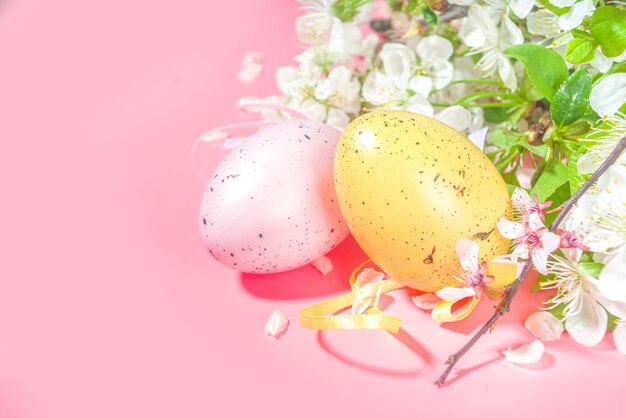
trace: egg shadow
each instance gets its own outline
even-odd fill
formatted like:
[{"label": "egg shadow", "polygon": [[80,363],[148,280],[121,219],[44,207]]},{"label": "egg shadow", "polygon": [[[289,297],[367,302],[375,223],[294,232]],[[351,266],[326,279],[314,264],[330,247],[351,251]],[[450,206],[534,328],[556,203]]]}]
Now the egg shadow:
[{"label": "egg shadow", "polygon": [[325,276],[310,265],[286,272],[270,274],[260,274],[240,273],[240,282],[243,289],[248,293],[259,298],[273,300],[284,300],[309,298],[336,294],[345,292],[350,290],[349,278],[354,269],[369,258],[365,255],[351,235],[344,240],[337,247],[327,254],[334,266],[333,270]]}]

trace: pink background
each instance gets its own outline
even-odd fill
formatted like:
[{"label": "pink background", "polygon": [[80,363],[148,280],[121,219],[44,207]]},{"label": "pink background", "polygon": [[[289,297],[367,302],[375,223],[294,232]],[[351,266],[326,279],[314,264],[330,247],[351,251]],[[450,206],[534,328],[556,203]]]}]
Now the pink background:
[{"label": "pink background", "polygon": [[[413,306],[405,293],[396,292],[382,300],[388,312],[404,319],[403,329],[397,337],[382,332],[320,333],[298,327],[297,310],[347,290],[347,274],[364,256],[350,239],[330,255],[337,267],[328,278],[308,267],[289,273],[264,276],[240,275],[217,264],[203,250],[197,229],[197,212],[205,183],[194,175],[190,162],[190,146],[202,132],[217,125],[245,119],[233,106],[242,95],[275,93],[273,74],[277,66],[287,64],[299,50],[293,28],[298,6],[294,0],[197,1],[111,0],[0,0],[0,191],[0,418],[50,417],[196,417],[239,416],[310,417],[348,415],[357,416],[505,416],[513,417],[569,415],[594,408],[596,414],[621,415],[626,358],[618,354],[609,335],[597,348],[585,349],[569,340],[549,344],[541,364],[522,368],[504,362],[499,351],[532,340],[521,323],[538,305],[539,297],[518,299],[511,314],[460,363],[460,378],[441,390],[432,386],[445,360],[491,312],[487,301],[466,322],[440,328]],[[265,53],[267,68],[260,81],[243,86],[235,77],[242,56],[253,49]],[[272,310],[281,309],[293,321],[287,334],[278,342],[262,334],[265,321]],[[208,172],[215,169],[221,155],[215,154],[202,164]]]}]

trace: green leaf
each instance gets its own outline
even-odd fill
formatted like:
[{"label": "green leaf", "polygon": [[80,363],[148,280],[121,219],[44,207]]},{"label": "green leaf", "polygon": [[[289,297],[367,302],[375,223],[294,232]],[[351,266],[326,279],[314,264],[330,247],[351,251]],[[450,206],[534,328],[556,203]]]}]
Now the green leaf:
[{"label": "green leaf", "polygon": [[[575,194],[580,188],[585,181],[585,176],[579,175],[577,163],[580,156],[585,152],[586,148],[579,144],[568,146],[569,147],[563,147],[567,155],[567,167],[569,178],[570,194]],[[574,142],[570,141],[565,144],[570,144]]]},{"label": "green leaf", "polygon": [[[569,182],[566,182],[557,189],[553,194],[549,196],[546,200],[552,202],[552,208],[556,208],[560,206],[568,200],[569,200],[571,196]],[[558,212],[553,212],[545,215],[545,225],[550,226],[554,220],[558,215]]]},{"label": "green leaf", "polygon": [[372,2],[374,0],[337,0],[330,8],[331,14],[338,18],[343,22],[351,22],[355,16],[359,13],[361,7],[367,4]]},{"label": "green leaf", "polygon": [[500,148],[509,148],[514,145],[518,141],[519,137],[513,134],[507,130],[503,128],[497,128],[492,132],[491,137],[491,143],[496,146]]},{"label": "green leaf", "polygon": [[593,41],[593,37],[587,32],[583,30],[576,29],[572,29],[570,33],[574,38],[579,39],[589,40]]},{"label": "green leaf", "polygon": [[593,262],[582,262],[577,264],[577,271],[583,275],[587,275],[597,279],[603,269],[605,264]]},{"label": "green leaf", "polygon": [[431,25],[434,25],[438,23],[438,17],[436,13],[429,7],[425,7],[423,11],[423,15],[424,21]]},{"label": "green leaf", "polygon": [[622,54],[626,48],[626,10],[613,6],[604,6],[596,9],[593,13],[589,27],[591,34],[600,46],[602,53],[609,58],[618,56]]},{"label": "green leaf", "polygon": [[545,158],[547,154],[549,146],[545,144],[536,145],[532,145],[525,140],[525,139],[523,140],[519,140],[517,144],[528,150],[530,153],[538,156],[542,158]]},{"label": "green leaf", "polygon": [[497,108],[488,108],[484,109],[484,115],[485,121],[498,124],[507,121],[509,117],[508,109],[503,107]]},{"label": "green leaf", "polygon": [[556,192],[559,188],[567,183],[569,178],[567,168],[559,161],[552,160],[548,162],[546,167],[544,168],[536,182],[530,191],[530,195],[536,194],[540,202],[541,201],[545,201]]},{"label": "green leaf", "polygon": [[547,99],[551,101],[558,88],[568,78],[568,71],[564,60],[559,54],[552,50],[542,46],[533,44],[514,45],[504,50],[504,54],[518,60],[524,65],[527,74],[534,87]]},{"label": "green leaf", "polygon": [[589,103],[589,96],[591,92],[592,84],[586,69],[579,69],[570,76],[559,88],[555,94],[550,106],[551,115],[557,127],[561,128],[566,125],[570,125],[579,119],[587,110]]},{"label": "green leaf", "polygon": [[558,16],[560,16],[568,11],[568,8],[560,8],[556,6],[555,6],[548,0],[537,0],[537,4],[538,3]]},{"label": "green leaf", "polygon": [[608,316],[607,331],[614,331],[615,328],[618,322],[620,322],[620,318],[617,317],[613,315],[609,312],[607,311]]},{"label": "green leaf", "polygon": [[594,57],[595,50],[597,46],[596,42],[592,40],[582,39],[574,39],[568,43],[568,47],[566,53],[566,60],[574,64],[582,64],[591,61]]}]

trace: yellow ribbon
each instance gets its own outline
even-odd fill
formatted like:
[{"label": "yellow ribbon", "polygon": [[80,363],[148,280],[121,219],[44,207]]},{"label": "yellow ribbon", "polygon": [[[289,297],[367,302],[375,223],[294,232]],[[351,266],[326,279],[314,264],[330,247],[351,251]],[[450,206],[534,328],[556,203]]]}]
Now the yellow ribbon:
[{"label": "yellow ribbon", "polygon": [[[358,291],[354,286],[356,278],[356,273],[371,260],[367,260],[354,270],[350,278],[350,283],[353,290],[349,293],[325,301],[305,308],[300,311],[300,322],[303,327],[316,330],[355,330],[359,329],[380,330],[385,330],[396,334],[400,328],[401,320],[385,314],[376,307],[369,308],[365,314],[359,315],[344,314],[334,315],[328,315],[351,306]],[[386,293],[404,287],[404,285],[391,279],[379,281],[380,293]]]}]

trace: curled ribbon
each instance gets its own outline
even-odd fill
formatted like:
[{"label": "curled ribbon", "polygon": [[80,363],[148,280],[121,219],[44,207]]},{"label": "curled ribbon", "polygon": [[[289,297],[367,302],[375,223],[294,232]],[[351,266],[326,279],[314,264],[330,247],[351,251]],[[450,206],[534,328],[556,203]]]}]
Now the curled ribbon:
[{"label": "curled ribbon", "polygon": [[[303,327],[316,330],[356,330],[360,329],[379,330],[385,330],[396,334],[400,328],[401,320],[385,314],[376,307],[370,307],[365,314],[358,315],[350,314],[329,315],[338,311],[351,306],[359,289],[355,287],[356,273],[366,264],[371,261],[368,260],[355,269],[350,278],[350,283],[352,288],[351,292],[305,308],[300,311],[300,322]],[[377,283],[381,293],[386,293],[404,287],[404,285],[392,279],[386,279]]]}]

